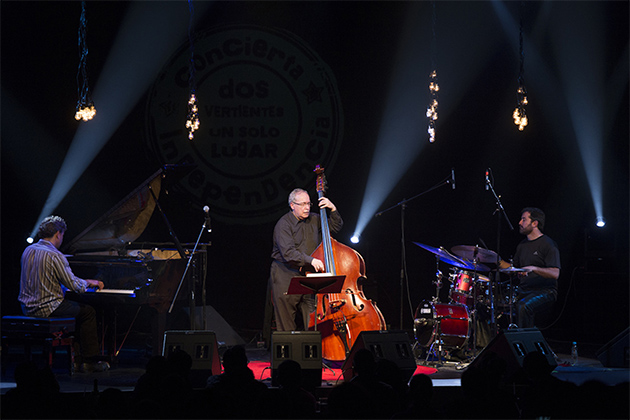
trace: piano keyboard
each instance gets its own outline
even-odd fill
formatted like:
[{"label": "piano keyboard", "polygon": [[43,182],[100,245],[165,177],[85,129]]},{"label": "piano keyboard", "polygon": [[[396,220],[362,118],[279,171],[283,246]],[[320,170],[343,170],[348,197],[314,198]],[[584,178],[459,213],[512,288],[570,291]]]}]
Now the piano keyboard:
[{"label": "piano keyboard", "polygon": [[122,295],[135,296],[135,290],[123,289],[100,289],[102,290],[94,289],[87,289],[86,292],[89,293],[109,294]]}]

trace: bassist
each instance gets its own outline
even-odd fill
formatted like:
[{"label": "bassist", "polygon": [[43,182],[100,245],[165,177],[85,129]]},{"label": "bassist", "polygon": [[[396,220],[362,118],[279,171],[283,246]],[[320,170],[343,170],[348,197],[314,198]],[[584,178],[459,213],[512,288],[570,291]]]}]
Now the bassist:
[{"label": "bassist", "polygon": [[[290,211],[280,218],[274,227],[272,255],[273,260],[271,265],[270,276],[277,331],[297,331],[296,317],[299,311],[304,325],[298,329],[308,330],[309,314],[315,310],[315,300],[313,295],[286,295],[290,282],[293,277],[302,275],[303,270],[310,271],[325,272],[325,263],[320,259],[311,256],[322,240],[320,213],[311,212],[311,203],[309,193],[302,189],[295,189],[290,194],[288,200]],[[343,226],[343,221],[335,205],[328,198],[321,196],[318,201],[319,209],[329,209],[328,224],[331,232],[337,233]]]}]

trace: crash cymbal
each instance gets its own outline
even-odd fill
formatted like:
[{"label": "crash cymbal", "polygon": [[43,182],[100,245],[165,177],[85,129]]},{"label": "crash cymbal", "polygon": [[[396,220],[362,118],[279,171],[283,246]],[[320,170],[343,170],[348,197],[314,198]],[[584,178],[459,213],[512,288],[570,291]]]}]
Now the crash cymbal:
[{"label": "crash cymbal", "polygon": [[442,261],[448,264],[461,268],[469,270],[474,270],[475,266],[471,263],[463,260],[454,255],[450,254],[447,250],[442,247],[438,248],[433,247],[417,242],[413,242],[418,246],[434,254]]},{"label": "crash cymbal", "polygon": [[455,246],[451,249],[453,253],[460,257],[471,261],[475,261],[487,263],[496,263],[498,255],[496,252],[475,246],[470,246],[462,245],[460,246]]}]

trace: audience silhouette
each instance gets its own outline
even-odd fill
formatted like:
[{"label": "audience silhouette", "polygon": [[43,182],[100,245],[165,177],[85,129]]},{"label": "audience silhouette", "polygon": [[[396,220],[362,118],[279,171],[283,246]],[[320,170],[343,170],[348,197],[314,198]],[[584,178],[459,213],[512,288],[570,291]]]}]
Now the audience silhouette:
[{"label": "audience silhouette", "polygon": [[393,361],[375,358],[371,351],[362,348],[354,353],[352,379],[332,387],[325,398],[318,401],[313,393],[304,388],[302,368],[296,360],[286,360],[277,367],[276,378],[277,386],[270,387],[255,378],[243,346],[235,346],[225,351],[222,358],[224,372],[209,376],[205,389],[193,389],[190,382],[192,359],[186,352],[177,349],[166,357],[156,356],[149,360],[132,393],[127,393],[115,388],[107,388],[99,392],[96,380],[93,391],[79,398],[61,394],[59,384],[50,368],[39,369],[35,363],[27,362],[17,365],[14,372],[16,386],[2,397],[1,418],[162,419],[214,418],[229,419],[263,418],[268,419],[310,418],[321,419],[432,419],[487,418],[524,419],[547,418],[608,419],[629,418],[629,381],[612,386],[596,380],[588,380],[579,386],[554,376],[545,356],[538,352],[530,352],[524,359],[522,368],[510,377],[506,377],[506,361],[499,358],[490,358],[476,365],[470,365],[461,375],[461,387],[449,390],[449,397],[436,400],[431,377],[421,374],[413,376],[407,385],[404,373]]},{"label": "audience silhouette", "polygon": [[59,386],[49,368],[39,369],[34,362],[25,362],[17,365],[14,372],[16,387],[8,391],[3,399],[2,410],[2,418],[40,418],[56,416],[55,407],[55,403],[59,396]]},{"label": "audience silhouette", "polygon": [[299,418],[301,419],[314,418],[317,412],[317,401],[313,394],[306,389],[303,385],[304,379],[302,369],[299,363],[293,360],[285,360],[278,366],[276,378],[278,388],[270,390],[268,402],[266,405],[266,418],[282,418],[286,419]]},{"label": "audience silhouette", "polygon": [[377,365],[373,353],[367,349],[359,349],[354,353],[353,368],[354,375],[349,382],[338,386],[331,390],[328,400],[328,409],[332,418],[390,418],[396,413],[398,406],[398,400],[397,395],[393,387],[380,380],[377,374]]},{"label": "audience silhouette", "polygon": [[[162,414],[161,403],[162,402],[161,395],[162,394],[161,387],[168,370],[166,358],[162,356],[153,356],[147,363],[144,374],[138,379],[132,395],[132,403],[134,407],[134,412],[138,406],[142,405],[142,409],[139,413],[134,413],[134,417],[139,418],[148,418]],[[148,417],[144,417],[143,413],[147,413]]]},{"label": "audience silhouette", "polygon": [[226,350],[223,355],[223,373],[210,376],[207,382],[207,387],[195,397],[193,415],[209,418],[259,418],[264,417],[265,406],[268,389],[265,384],[255,379],[253,371],[248,367],[248,360],[244,346],[238,345]]},{"label": "audience silhouette", "polygon": [[434,408],[433,395],[433,384],[431,378],[424,374],[416,374],[411,379],[407,391],[405,402],[405,408],[401,411],[395,414],[393,418],[400,419],[438,419],[443,417],[441,412]]}]

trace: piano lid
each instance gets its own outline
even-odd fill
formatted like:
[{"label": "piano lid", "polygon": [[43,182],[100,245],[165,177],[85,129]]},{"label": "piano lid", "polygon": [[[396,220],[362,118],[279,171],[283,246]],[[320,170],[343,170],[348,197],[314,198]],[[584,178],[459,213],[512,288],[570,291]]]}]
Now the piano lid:
[{"label": "piano lid", "polygon": [[157,171],[106,213],[63,247],[63,252],[70,253],[105,250],[123,250],[127,244],[136,240],[145,230],[155,209],[161,190],[180,179],[192,171],[197,165],[185,163],[181,164],[166,164]]},{"label": "piano lid", "polygon": [[162,185],[164,168],[161,168],[100,218],[78,235],[64,248],[65,252],[72,253],[79,251],[114,249],[122,249],[126,243],[136,240],[144,231],[152,215],[156,205],[156,200],[159,196]]}]

